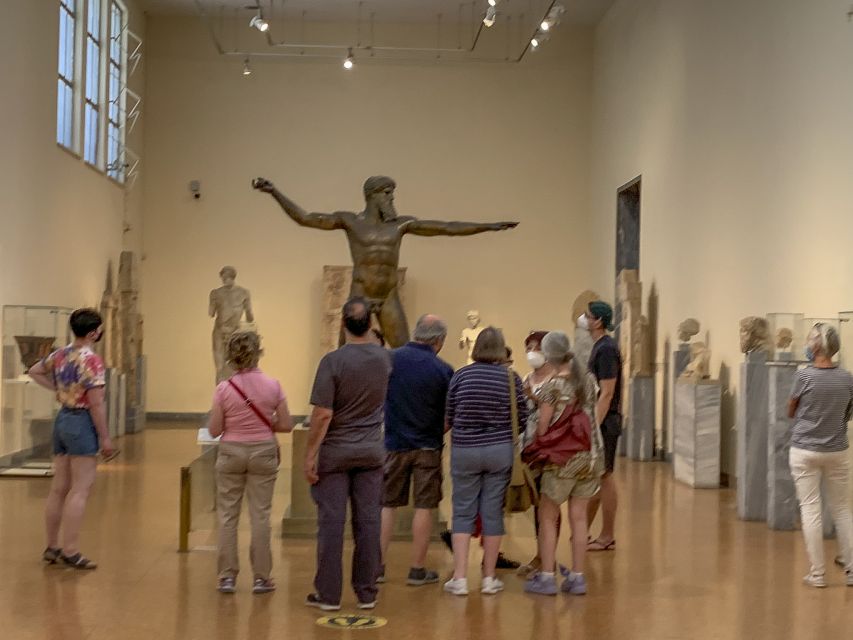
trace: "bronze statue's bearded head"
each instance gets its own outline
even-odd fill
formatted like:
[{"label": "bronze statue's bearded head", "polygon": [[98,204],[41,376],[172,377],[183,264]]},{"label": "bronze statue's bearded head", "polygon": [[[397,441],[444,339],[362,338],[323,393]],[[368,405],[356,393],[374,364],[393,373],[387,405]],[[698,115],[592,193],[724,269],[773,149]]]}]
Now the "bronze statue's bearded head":
[{"label": "bronze statue's bearded head", "polygon": [[390,220],[396,218],[397,214],[394,204],[394,192],[396,187],[396,183],[392,178],[385,176],[373,176],[366,180],[363,188],[365,199],[368,204],[372,201],[375,202],[381,216],[383,220]]}]

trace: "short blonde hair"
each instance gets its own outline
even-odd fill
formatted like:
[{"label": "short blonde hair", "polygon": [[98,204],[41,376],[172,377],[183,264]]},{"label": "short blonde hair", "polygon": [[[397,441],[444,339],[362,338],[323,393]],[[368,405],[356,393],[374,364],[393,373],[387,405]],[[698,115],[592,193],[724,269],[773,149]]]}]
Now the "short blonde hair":
[{"label": "short blonde hair", "polygon": [[260,338],[257,333],[250,331],[236,332],[229,338],[227,346],[227,360],[233,367],[239,370],[250,369],[256,367],[263,352],[260,345]]},{"label": "short blonde hair", "polygon": [[840,349],[840,338],[838,332],[835,327],[830,324],[818,322],[811,329],[807,337],[806,344],[814,354],[821,354],[829,358],[834,357]]}]

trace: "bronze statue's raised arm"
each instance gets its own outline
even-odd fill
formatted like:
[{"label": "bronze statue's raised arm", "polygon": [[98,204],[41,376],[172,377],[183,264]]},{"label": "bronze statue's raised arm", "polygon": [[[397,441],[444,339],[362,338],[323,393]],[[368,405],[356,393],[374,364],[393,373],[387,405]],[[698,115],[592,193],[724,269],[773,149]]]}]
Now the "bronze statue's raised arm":
[{"label": "bronze statue's raised arm", "polygon": [[287,215],[300,225],[323,230],[331,230],[343,228],[342,220],[340,216],[336,214],[308,213],[301,207],[277,190],[271,182],[263,178],[256,178],[252,183],[252,187],[258,190],[272,195]]},{"label": "bronze statue's raised arm", "polygon": [[517,226],[518,222],[477,223],[465,222],[440,221],[412,219],[405,224],[402,232],[422,236],[465,236],[494,231],[499,231],[513,228]]}]

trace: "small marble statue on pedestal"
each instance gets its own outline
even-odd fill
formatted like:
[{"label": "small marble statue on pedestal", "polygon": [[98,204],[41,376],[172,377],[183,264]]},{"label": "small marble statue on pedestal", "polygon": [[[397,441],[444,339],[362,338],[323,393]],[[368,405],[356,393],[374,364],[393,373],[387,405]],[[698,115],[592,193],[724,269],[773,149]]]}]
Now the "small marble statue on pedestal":
[{"label": "small marble statue on pedestal", "polygon": [[678,378],[681,380],[697,383],[710,377],[710,351],[703,342],[696,342],[689,345],[690,360]]},{"label": "small marble statue on pedestal", "polygon": [[678,331],[679,347],[673,354],[673,374],[675,379],[679,378],[684,371],[691,359],[690,352],[690,342],[691,338],[699,333],[700,329],[700,322],[694,318],[687,318],[679,324]]},{"label": "small marble statue on pedestal", "polygon": [[741,365],[737,412],[737,511],[740,519],[766,521],[767,514],[769,372],[767,365],[768,354],[773,348],[767,319],[751,316],[740,320],[741,351],[745,354],[745,360]]},{"label": "small marble statue on pedestal", "polygon": [[219,271],[223,286],[210,291],[209,316],[215,319],[212,337],[212,342],[217,384],[229,378],[232,372],[226,360],[227,341],[233,334],[242,328],[241,324],[244,314],[247,323],[254,323],[254,317],[251,306],[250,292],[246,289],[235,284],[237,272],[233,266],[225,266]]},{"label": "small marble statue on pedestal", "polygon": [[477,338],[483,329],[480,316],[479,311],[475,310],[470,310],[466,315],[469,325],[462,332],[459,341],[459,348],[466,350],[467,356],[467,360],[466,364],[473,364],[472,352]]}]

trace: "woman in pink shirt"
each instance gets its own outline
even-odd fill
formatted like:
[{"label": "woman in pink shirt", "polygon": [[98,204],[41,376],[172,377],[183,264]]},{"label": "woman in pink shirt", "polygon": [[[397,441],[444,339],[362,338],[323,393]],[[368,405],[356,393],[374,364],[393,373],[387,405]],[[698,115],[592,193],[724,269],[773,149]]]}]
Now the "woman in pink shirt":
[{"label": "woman in pink shirt", "polygon": [[237,542],[237,532],[243,495],[247,496],[252,531],[250,554],[254,576],[253,593],[268,593],[276,588],[270,577],[272,562],[270,543],[271,530],[270,519],[273,492],[279,464],[276,432],[291,432],[293,425],[284,394],[278,381],[262,373],[257,365],[262,353],[259,336],[253,332],[238,332],[230,338],[227,348],[227,359],[237,373],[216,387],[208,428],[213,436],[221,436],[216,466],[217,482],[217,509],[219,517],[218,590],[223,593],[235,593],[239,566]]}]

